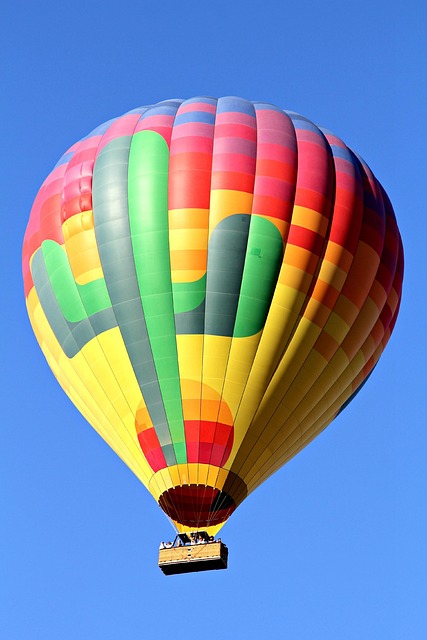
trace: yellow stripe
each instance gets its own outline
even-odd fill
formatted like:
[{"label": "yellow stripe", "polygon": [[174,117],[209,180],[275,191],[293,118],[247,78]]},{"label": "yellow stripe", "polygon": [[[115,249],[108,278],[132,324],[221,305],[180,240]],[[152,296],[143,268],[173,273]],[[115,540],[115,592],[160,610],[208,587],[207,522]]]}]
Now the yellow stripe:
[{"label": "yellow stripe", "polygon": [[102,278],[103,274],[94,228],[93,215],[93,211],[85,211],[68,219],[63,223],[62,227],[65,243],[65,247],[73,276],[78,284],[83,285],[94,280]]},{"label": "yellow stripe", "polygon": [[324,236],[327,231],[329,222],[328,219],[317,211],[298,205],[294,205],[292,216],[292,224],[305,228]]}]

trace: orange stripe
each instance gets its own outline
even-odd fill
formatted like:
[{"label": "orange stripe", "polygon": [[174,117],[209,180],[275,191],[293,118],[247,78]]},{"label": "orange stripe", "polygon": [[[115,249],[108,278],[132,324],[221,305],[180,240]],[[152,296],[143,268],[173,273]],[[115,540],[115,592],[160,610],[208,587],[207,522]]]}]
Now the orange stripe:
[{"label": "orange stripe", "polygon": [[168,224],[170,230],[183,229],[208,229],[209,221],[209,209],[186,208],[180,209],[170,210]]},{"label": "orange stripe", "polygon": [[207,250],[188,250],[183,250],[171,251],[170,255],[171,267],[171,271],[180,270],[206,270],[207,260]]}]

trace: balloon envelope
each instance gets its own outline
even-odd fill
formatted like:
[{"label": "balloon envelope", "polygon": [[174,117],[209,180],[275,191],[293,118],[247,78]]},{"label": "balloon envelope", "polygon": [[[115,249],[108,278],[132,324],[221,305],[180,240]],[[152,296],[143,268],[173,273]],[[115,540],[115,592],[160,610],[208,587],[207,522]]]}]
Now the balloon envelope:
[{"label": "balloon envelope", "polygon": [[249,493],[317,436],[348,403],[375,366],[392,332],[399,308],[403,270],[402,245],[393,210],[385,192],[368,167],[339,138],[301,116],[269,104],[232,97],[217,99],[201,97],[188,100],[171,100],[137,109],[97,128],[67,151],[42,185],[33,206],[24,241],[23,268],[28,313],[39,344],[57,380],[84,416],[139,478],[180,530],[204,528],[215,533]]}]

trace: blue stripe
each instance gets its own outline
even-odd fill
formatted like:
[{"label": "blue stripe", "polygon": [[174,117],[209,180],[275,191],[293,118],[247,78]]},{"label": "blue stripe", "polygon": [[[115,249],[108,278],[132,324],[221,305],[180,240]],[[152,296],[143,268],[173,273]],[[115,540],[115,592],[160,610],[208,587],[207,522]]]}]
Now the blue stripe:
[{"label": "blue stripe", "polygon": [[231,96],[218,99],[217,113],[232,112],[238,112],[247,114],[254,117],[254,105],[250,102],[241,98]]},{"label": "blue stripe", "polygon": [[64,154],[55,165],[54,168],[55,169],[60,166],[64,164],[66,164],[70,161],[74,154],[74,152],[68,152]]},{"label": "blue stripe", "polygon": [[109,120],[102,124],[97,127],[86,136],[83,139],[89,138],[95,136],[103,135],[115,121],[119,119],[118,117]]},{"label": "blue stripe", "polygon": [[253,104],[256,111],[261,110],[268,110],[283,113],[283,109],[275,105],[269,103],[259,102],[254,101]]},{"label": "blue stripe", "polygon": [[174,126],[187,123],[198,122],[205,123],[213,125],[215,122],[215,114],[210,113],[201,111],[190,112],[184,113],[177,115],[174,122]]},{"label": "blue stripe", "polygon": [[309,120],[301,115],[294,112],[288,111],[284,111],[291,119],[296,129],[305,130],[311,131],[322,137],[323,137],[321,132],[317,126]]},{"label": "blue stripe", "polygon": [[330,145],[330,147],[332,151],[334,157],[341,158],[355,164],[351,155],[349,152],[349,150],[344,148],[337,145]]},{"label": "blue stripe", "polygon": [[134,109],[126,113],[125,115],[141,114],[141,115],[147,111],[147,110],[152,108],[153,105],[148,105],[146,106],[142,106]]},{"label": "blue stripe", "polygon": [[171,101],[167,101],[159,103],[149,108],[142,114],[141,119],[142,120],[148,117],[160,115],[169,115],[174,116],[182,101],[175,100]]},{"label": "blue stripe", "polygon": [[200,96],[202,97],[196,97],[185,100],[184,104],[200,103],[209,104],[216,106],[217,102],[217,99],[215,98],[204,96]]}]

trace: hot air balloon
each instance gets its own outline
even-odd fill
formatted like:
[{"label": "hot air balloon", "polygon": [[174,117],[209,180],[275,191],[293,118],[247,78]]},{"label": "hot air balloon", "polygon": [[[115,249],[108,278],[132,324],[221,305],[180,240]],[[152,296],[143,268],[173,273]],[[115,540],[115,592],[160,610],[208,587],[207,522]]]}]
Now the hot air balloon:
[{"label": "hot air balloon", "polygon": [[403,250],[395,216],[387,195],[367,165],[336,136],[302,116],[270,104],[233,97],[218,98],[198,97],[187,100],[169,100],[137,109],[101,125],[67,151],[44,182],[34,202],[23,245],[23,271],[28,312],[35,335],[56,378],[73,403],[147,488],[187,543],[190,532],[203,530],[213,537],[238,506],[251,492],[315,438],[348,404],[374,368],[394,328],[400,303],[403,271]]}]

